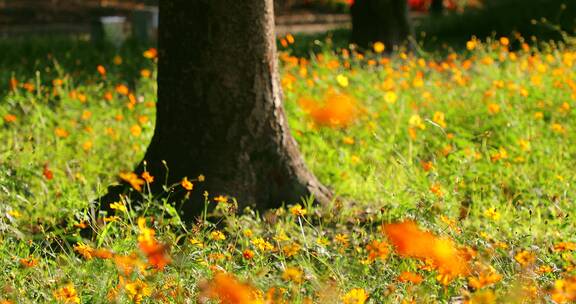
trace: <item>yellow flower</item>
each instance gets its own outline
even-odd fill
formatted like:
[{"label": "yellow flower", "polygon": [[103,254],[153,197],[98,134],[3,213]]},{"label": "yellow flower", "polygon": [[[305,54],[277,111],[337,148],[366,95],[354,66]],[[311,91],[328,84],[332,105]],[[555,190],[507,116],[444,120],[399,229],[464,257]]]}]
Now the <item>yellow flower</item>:
[{"label": "yellow flower", "polygon": [[289,33],[286,36],[286,40],[289,44],[293,44],[295,43],[295,39],[293,35]]},{"label": "yellow flower", "polygon": [[253,231],[251,229],[247,229],[243,231],[243,235],[248,238],[251,238],[253,235]]},{"label": "yellow flower", "polygon": [[532,252],[526,251],[522,251],[518,253],[517,253],[514,258],[517,262],[523,266],[527,266],[535,262],[536,257],[535,256]]},{"label": "yellow flower", "polygon": [[220,195],[216,197],[215,196],[214,201],[216,201],[218,203],[227,203],[228,201],[228,197],[226,196]]},{"label": "yellow flower", "polygon": [[137,221],[138,227],[140,231],[138,238],[138,242],[140,243],[147,244],[151,244],[155,242],[155,233],[154,229],[150,228],[148,228],[146,224],[146,220],[144,217],[140,217]]},{"label": "yellow flower", "polygon": [[93,146],[93,142],[90,140],[85,141],[82,145],[82,149],[85,151],[89,151]]},{"label": "yellow flower", "polygon": [[345,75],[339,74],[336,78],[337,82],[341,87],[345,88],[349,86],[349,80]]},{"label": "yellow flower", "polygon": [[521,150],[524,151],[529,151],[531,150],[530,143],[528,140],[520,139],[518,142],[519,145]]},{"label": "yellow flower", "polygon": [[373,45],[373,50],[377,53],[381,53],[385,50],[385,46],[384,43],[380,42],[375,42]]},{"label": "yellow flower", "polygon": [[115,222],[119,220],[120,218],[117,216],[108,216],[110,217],[105,217],[103,218],[104,222]]},{"label": "yellow flower", "polygon": [[364,289],[360,288],[354,288],[347,292],[342,298],[342,300],[343,304],[364,304],[368,298],[369,296],[367,292]]},{"label": "yellow flower", "polygon": [[140,126],[136,124],[134,124],[130,129],[131,134],[136,137],[140,136],[142,132],[142,130]]},{"label": "yellow flower", "polygon": [[385,93],[384,98],[385,102],[389,104],[395,104],[398,98],[397,94],[393,91],[389,91]]},{"label": "yellow flower", "polygon": [[255,247],[261,251],[270,251],[274,249],[274,246],[262,238],[255,238],[251,240],[251,242]]},{"label": "yellow flower", "polygon": [[284,271],[282,275],[282,279],[286,281],[290,281],[299,284],[303,282],[303,272],[299,268],[293,267],[287,267]]},{"label": "yellow flower", "polygon": [[484,216],[491,219],[495,221],[499,219],[500,218],[500,214],[496,209],[495,207],[491,207],[491,208],[485,210],[484,212]]},{"label": "yellow flower", "polygon": [[445,121],[445,114],[442,112],[438,112],[438,111],[434,113],[433,118],[432,120],[443,128],[446,128],[447,125]]},{"label": "yellow flower", "polygon": [[74,286],[71,282],[55,291],[53,295],[56,300],[61,303],[80,303],[80,298],[79,298]]},{"label": "yellow flower", "polygon": [[466,43],[466,48],[470,51],[474,50],[477,46],[477,41],[474,39],[470,40]]},{"label": "yellow flower", "polygon": [[293,243],[286,246],[282,249],[286,257],[291,257],[296,255],[300,251],[301,247],[300,245],[296,243]]},{"label": "yellow flower", "polygon": [[180,183],[183,188],[189,191],[191,191],[193,189],[193,185],[192,182],[189,181],[187,177],[184,177]]},{"label": "yellow flower", "polygon": [[125,285],[125,289],[129,298],[134,302],[137,303],[141,303],[145,297],[149,297],[152,293],[152,291],[150,287],[144,282],[139,279],[133,282],[130,282]]},{"label": "yellow flower", "polygon": [[305,216],[307,214],[307,210],[303,208],[298,204],[290,208],[290,212],[295,215],[300,216]]},{"label": "yellow flower", "polygon": [[409,125],[412,127],[419,128],[423,130],[426,128],[425,123],[424,125],[422,118],[417,114],[413,114],[409,119]]},{"label": "yellow flower", "polygon": [[113,63],[116,65],[121,65],[123,61],[122,57],[118,55],[116,55],[113,59]]},{"label": "yellow flower", "polygon": [[507,47],[509,44],[510,43],[509,38],[505,37],[501,37],[500,40],[499,39],[501,45]]},{"label": "yellow flower", "polygon": [[350,137],[344,137],[342,141],[344,142],[342,143],[349,145],[353,145],[355,142],[354,138]]},{"label": "yellow flower", "polygon": [[338,244],[343,247],[347,247],[349,244],[349,239],[347,235],[343,234],[337,234],[335,237],[334,241]]},{"label": "yellow flower", "polygon": [[210,235],[212,240],[218,241],[225,240],[226,238],[226,237],[221,231],[215,230],[217,231],[212,231]]},{"label": "yellow flower", "polygon": [[15,210],[10,210],[9,212],[8,210],[8,215],[10,215],[12,217],[16,218],[20,218],[22,215],[19,211]]},{"label": "yellow flower", "polygon": [[119,210],[117,211],[125,212],[127,211],[127,207],[121,202],[115,202],[111,204],[110,203],[110,208],[114,210]]},{"label": "yellow flower", "polygon": [[205,247],[203,242],[198,240],[194,238],[193,238],[188,241],[194,246],[196,246],[200,248],[204,248]]},{"label": "yellow flower", "polygon": [[491,290],[484,290],[486,291],[477,292],[472,295],[468,303],[473,304],[495,304],[496,302],[496,297],[493,291]]},{"label": "yellow flower", "polygon": [[497,104],[493,103],[489,103],[488,106],[488,112],[491,114],[496,114],[500,112],[500,106]]},{"label": "yellow flower", "polygon": [[558,123],[553,123],[551,126],[552,131],[556,133],[560,133],[561,134],[566,132],[566,131],[565,127]]}]

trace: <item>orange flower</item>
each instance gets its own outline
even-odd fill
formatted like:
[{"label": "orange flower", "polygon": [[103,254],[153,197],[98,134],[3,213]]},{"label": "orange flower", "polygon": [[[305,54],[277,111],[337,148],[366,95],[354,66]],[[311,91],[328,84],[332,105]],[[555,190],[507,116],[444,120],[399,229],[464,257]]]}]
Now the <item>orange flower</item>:
[{"label": "orange flower", "polygon": [[141,175],[142,178],[148,183],[152,183],[154,180],[154,178],[148,171],[144,171]]},{"label": "orange flower", "polygon": [[36,259],[31,256],[27,258],[21,258],[19,261],[20,263],[23,267],[30,268],[34,267],[38,264],[38,260]]},{"label": "orange flower", "polygon": [[159,243],[155,238],[155,233],[154,229],[146,227],[146,220],[143,218],[138,218],[138,226],[140,230],[140,233],[138,237],[138,244],[140,249],[146,256],[148,260],[148,264],[157,269],[162,269],[169,264],[171,260],[168,254],[168,247],[165,245]]},{"label": "orange flower", "polygon": [[518,252],[514,257],[514,259],[520,264],[525,267],[526,266],[528,266],[534,263],[536,259],[536,256],[532,252],[523,250],[525,251]]},{"label": "orange flower", "polygon": [[56,136],[61,138],[65,138],[69,136],[69,134],[65,129],[61,128],[56,128],[55,131]]},{"label": "orange flower", "polygon": [[144,58],[153,59],[157,57],[158,55],[157,49],[155,48],[151,48],[147,50],[143,53]]},{"label": "orange flower", "polygon": [[325,96],[322,106],[315,101],[310,99],[301,99],[299,102],[302,108],[309,114],[316,124],[329,127],[340,128],[349,126],[356,118],[358,113],[357,109],[356,102],[352,97],[345,94],[339,93],[332,91],[328,91]]},{"label": "orange flower", "polygon": [[561,242],[554,245],[554,250],[557,251],[572,251],[576,250],[576,243],[572,242]]},{"label": "orange flower", "polygon": [[184,177],[180,183],[183,188],[189,191],[191,191],[193,188],[193,183],[189,181],[187,177]]},{"label": "orange flower", "polygon": [[133,253],[129,255],[115,255],[113,258],[115,264],[119,272],[126,276],[129,276],[136,268],[142,266],[141,262],[136,254],[137,253]]},{"label": "orange flower", "polygon": [[552,300],[556,303],[568,303],[576,301],[576,276],[572,276],[564,279],[560,279],[555,281],[554,286],[550,293]]},{"label": "orange flower", "polygon": [[151,71],[147,69],[142,69],[140,72],[141,77],[144,78],[149,78],[151,75]]},{"label": "orange flower", "polygon": [[472,277],[468,278],[468,282],[469,286],[477,290],[487,286],[489,286],[500,281],[503,277],[499,274],[493,269],[488,269],[488,270],[481,273],[476,277]]},{"label": "orange flower", "polygon": [[18,86],[19,83],[17,79],[13,77],[11,77],[10,80],[10,85],[9,83],[10,90],[14,91],[15,90],[19,87]]},{"label": "orange flower", "polygon": [[287,267],[284,271],[282,275],[282,279],[286,281],[290,281],[299,284],[303,282],[303,271],[300,269],[296,267]]},{"label": "orange flower", "polygon": [[253,258],[255,254],[254,251],[250,250],[251,249],[247,249],[243,251],[243,254],[242,254],[245,259],[249,260]]},{"label": "orange flower", "polygon": [[16,121],[17,119],[17,117],[15,115],[11,114],[5,114],[3,118],[6,123],[11,123]]},{"label": "orange flower", "polygon": [[450,239],[438,237],[429,232],[421,230],[416,223],[409,221],[393,224],[388,224],[384,226],[385,233],[395,248],[398,254],[423,260],[429,260],[435,268],[437,268],[440,272],[450,276],[464,275],[468,273],[468,257],[461,252]]},{"label": "orange flower", "polygon": [[95,258],[104,259],[110,259],[114,256],[113,252],[107,249],[95,249],[92,254]]},{"label": "orange flower", "polygon": [[134,189],[138,191],[142,191],[142,187],[145,183],[145,181],[141,179],[133,172],[121,172],[119,175],[120,179],[130,184]]},{"label": "orange flower", "polygon": [[100,65],[98,65],[97,68],[98,73],[102,76],[104,76],[102,77],[106,76],[106,68],[104,66]]},{"label": "orange flower", "polygon": [[258,291],[248,284],[239,282],[236,278],[231,275],[223,273],[217,273],[214,278],[202,286],[201,299],[218,301],[222,304],[254,304],[259,302]]},{"label": "orange flower", "polygon": [[43,175],[46,180],[52,180],[53,178],[53,173],[49,168],[48,163],[45,163],[43,167]]},{"label": "orange flower", "polygon": [[499,105],[494,103],[490,103],[489,105],[488,103],[488,112],[491,114],[496,114],[500,112],[500,107]]},{"label": "orange flower", "polygon": [[424,171],[427,172],[431,171],[434,167],[433,163],[430,161],[421,161],[421,166]]},{"label": "orange flower", "polygon": [[413,272],[409,272],[405,271],[406,272],[402,272],[398,278],[399,281],[402,282],[410,282],[414,284],[419,284],[423,281],[423,277],[422,276],[418,274]]},{"label": "orange flower", "polygon": [[389,252],[388,243],[384,241],[372,240],[366,247],[369,255],[367,259],[371,262],[377,260],[375,259],[380,259],[384,260],[387,256]]},{"label": "orange flower", "polygon": [[214,197],[214,201],[218,203],[227,203],[228,201],[228,197],[226,196],[220,195],[216,197]]},{"label": "orange flower", "polygon": [[87,260],[89,260],[93,258],[94,249],[88,245],[85,244],[81,242],[79,243],[78,243],[73,247],[74,251],[78,252],[81,255]]},{"label": "orange flower", "polygon": [[114,98],[113,97],[112,93],[108,91],[109,92],[105,92],[104,96],[103,96],[106,101],[110,101]]},{"label": "orange flower", "polygon": [[116,86],[116,92],[120,94],[121,95],[125,95],[125,96],[129,94],[129,89],[126,85],[122,84]]},{"label": "orange flower", "polygon": [[74,286],[72,283],[70,283],[60,288],[53,293],[54,297],[58,302],[63,303],[69,304],[70,303],[80,303],[80,298],[79,298]]}]

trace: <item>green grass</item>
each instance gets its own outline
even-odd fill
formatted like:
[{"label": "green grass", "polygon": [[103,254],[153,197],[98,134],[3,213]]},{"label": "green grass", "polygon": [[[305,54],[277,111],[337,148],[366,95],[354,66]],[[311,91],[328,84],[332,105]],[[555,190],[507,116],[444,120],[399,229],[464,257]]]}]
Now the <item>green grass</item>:
[{"label": "green grass", "polygon": [[[155,62],[141,56],[146,47],[134,45],[121,50],[95,49],[84,41],[65,42],[59,49],[51,43],[40,41],[28,44],[3,43],[0,70],[3,90],[0,94],[0,280],[0,299],[17,303],[56,302],[55,292],[71,282],[82,303],[106,303],[116,290],[118,302],[138,301],[137,293],[145,303],[170,302],[194,302],[211,291],[206,282],[218,271],[227,271],[263,292],[278,287],[287,303],[301,303],[310,299],[322,303],[336,303],[353,288],[363,288],[370,296],[367,303],[447,303],[459,295],[476,303],[522,303],[550,303],[553,281],[574,275],[574,252],[553,250],[557,243],[575,241],[574,175],[576,146],[574,128],[576,92],[576,52],[567,46],[510,53],[495,41],[479,45],[475,49],[446,57],[394,54],[387,64],[381,55],[322,51],[304,61],[289,56],[289,49],[281,55],[285,102],[291,127],[310,169],[343,200],[326,209],[310,205],[308,201],[298,202],[308,212],[301,217],[289,206],[262,216],[246,209],[242,215],[230,213],[226,203],[218,205],[215,222],[181,223],[169,203],[154,201],[138,206],[126,202],[128,212],[117,211],[118,219],[105,225],[90,222],[88,202],[105,192],[105,187],[116,181],[120,172],[129,170],[140,160],[154,129]],[[414,220],[422,228],[477,252],[469,263],[472,273],[456,277],[445,286],[437,281],[437,270],[425,270],[419,259],[400,256],[391,245],[384,259],[368,260],[372,240],[387,241],[381,225],[408,219]],[[147,230],[137,225],[139,217],[147,218],[147,226],[155,229],[155,237],[170,248],[171,263],[161,271],[151,269],[139,243]],[[113,259],[85,258],[78,249],[81,242],[91,247],[111,250],[117,258],[133,254],[142,267],[126,275]],[[469,287],[469,280],[492,266],[502,279],[477,291]],[[417,272],[424,278],[420,284],[399,282],[398,275],[405,271]],[[115,91],[118,85],[126,84],[138,102],[129,108],[129,98]],[[537,260],[524,266],[514,258],[524,250],[534,254]],[[84,239],[75,224],[85,221],[97,232]],[[286,280],[283,275],[288,266],[303,272],[302,279]],[[256,237],[268,241],[275,249],[258,249]],[[145,292],[132,291],[136,281],[148,285]],[[27,268],[20,259],[33,258],[38,264]],[[105,79],[97,73],[97,64],[108,69]],[[12,76],[19,81],[16,89],[8,89]],[[151,70],[151,78],[140,77],[141,69]],[[247,248],[255,253],[252,259],[242,257]],[[297,243],[299,248],[291,257],[287,249]],[[348,243],[336,240],[339,233],[348,236]],[[215,230],[222,231],[227,239],[217,240]],[[56,136],[57,128],[67,131],[67,137]],[[332,124],[313,118],[331,116]],[[540,266],[551,266],[552,272],[539,272]],[[117,54],[123,59],[119,65],[113,62]],[[332,112],[321,107],[331,101]],[[105,92],[112,92],[112,100],[104,99]],[[35,85],[28,92],[23,83]],[[530,288],[536,298],[526,297]],[[350,83],[343,87],[343,75]],[[207,203],[215,203],[209,194]],[[423,240],[410,239],[416,245]]]}]

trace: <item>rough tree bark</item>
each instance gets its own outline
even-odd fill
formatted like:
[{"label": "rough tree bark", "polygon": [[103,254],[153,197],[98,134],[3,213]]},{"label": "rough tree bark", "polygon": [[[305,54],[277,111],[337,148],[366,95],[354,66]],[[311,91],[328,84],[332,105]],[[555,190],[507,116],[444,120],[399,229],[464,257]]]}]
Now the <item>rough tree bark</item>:
[{"label": "rough tree bark", "polygon": [[[171,0],[160,2],[159,60],[157,117],[154,135],[145,155],[146,168],[155,178],[151,191],[160,194],[166,177],[169,184],[177,183],[184,177],[194,178],[201,174],[206,176],[206,182],[197,183],[188,200],[183,206],[184,218],[192,218],[203,209],[203,190],[209,191],[210,196],[223,195],[236,198],[241,206],[253,205],[260,209],[276,207],[283,203],[294,203],[312,194],[319,203],[329,203],[331,194],[306,167],[289,129],[283,108],[279,78],[274,31],[273,0]],[[106,202],[114,201],[119,191],[117,187],[101,200],[106,210]],[[144,170],[144,160],[134,171],[139,174]],[[164,160],[169,168],[169,174],[165,171]]]},{"label": "rough tree bark", "polygon": [[394,46],[398,46],[405,42],[411,33],[411,28],[408,16],[408,6],[406,0],[356,0],[351,9],[351,14],[353,27],[351,37],[351,42],[363,47],[368,48],[375,42],[380,42],[384,43],[388,51],[392,50]]}]

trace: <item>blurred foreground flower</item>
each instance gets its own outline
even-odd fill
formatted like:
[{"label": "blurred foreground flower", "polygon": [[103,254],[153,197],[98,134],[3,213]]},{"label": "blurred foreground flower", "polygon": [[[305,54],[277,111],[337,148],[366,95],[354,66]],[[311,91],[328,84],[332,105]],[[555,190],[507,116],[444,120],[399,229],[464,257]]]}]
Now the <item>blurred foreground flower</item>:
[{"label": "blurred foreground flower", "polygon": [[447,238],[441,238],[436,236],[429,232],[420,229],[417,224],[411,221],[404,221],[404,222],[393,224],[388,224],[384,226],[384,231],[392,244],[395,248],[397,253],[403,256],[418,258],[424,261],[429,261],[433,267],[437,269],[440,273],[444,282],[449,282],[453,277],[465,275],[469,273],[468,260],[469,259],[463,251],[456,247],[453,241]]},{"label": "blurred foreground flower", "polygon": [[236,278],[229,274],[223,273],[217,273],[212,280],[203,284],[201,287],[201,292],[199,300],[200,303],[208,303],[208,301],[218,301],[222,304],[253,304],[264,303],[261,294],[261,292],[248,284],[239,282]]},{"label": "blurred foreground flower", "polygon": [[300,99],[300,105],[310,116],[317,125],[338,128],[346,127],[356,120],[358,112],[356,101],[350,96],[345,94],[332,91],[328,91],[325,95],[322,103],[306,98]]}]

